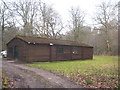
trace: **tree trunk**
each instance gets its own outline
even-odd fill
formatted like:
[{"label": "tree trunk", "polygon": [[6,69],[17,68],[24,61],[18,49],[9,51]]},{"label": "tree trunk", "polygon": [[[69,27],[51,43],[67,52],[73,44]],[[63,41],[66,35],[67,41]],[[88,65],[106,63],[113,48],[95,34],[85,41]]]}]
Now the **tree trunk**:
[{"label": "tree trunk", "polygon": [[111,45],[109,41],[110,40],[106,40],[107,46],[107,54],[110,55],[112,54],[112,50]]}]

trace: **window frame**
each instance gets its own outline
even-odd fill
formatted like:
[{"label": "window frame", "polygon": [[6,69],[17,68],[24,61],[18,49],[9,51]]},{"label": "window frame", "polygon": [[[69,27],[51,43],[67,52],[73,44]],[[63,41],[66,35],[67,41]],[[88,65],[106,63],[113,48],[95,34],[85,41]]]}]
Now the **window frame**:
[{"label": "window frame", "polygon": [[72,54],[79,54],[79,47],[72,47]]},{"label": "window frame", "polygon": [[63,54],[64,52],[64,46],[57,46],[56,51],[57,54]]}]

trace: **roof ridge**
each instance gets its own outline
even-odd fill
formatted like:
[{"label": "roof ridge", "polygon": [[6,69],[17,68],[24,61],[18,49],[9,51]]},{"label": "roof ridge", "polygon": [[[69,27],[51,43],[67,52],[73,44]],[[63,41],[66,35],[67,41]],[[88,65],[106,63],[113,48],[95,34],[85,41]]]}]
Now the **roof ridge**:
[{"label": "roof ridge", "polygon": [[93,47],[89,45],[84,43],[75,41],[65,40],[54,39],[48,38],[38,37],[32,36],[34,37],[30,36],[26,36],[18,35],[15,37],[23,40],[23,41],[30,42],[35,43],[33,42],[37,43],[41,43],[45,44],[52,43],[60,45],[69,45],[76,46],[80,46]]},{"label": "roof ridge", "polygon": [[16,37],[20,38],[18,37],[23,37],[36,38],[45,39],[49,40],[53,40],[66,41],[75,42],[80,43],[76,41],[66,40],[55,39],[49,38],[40,37],[28,36],[17,35]]}]

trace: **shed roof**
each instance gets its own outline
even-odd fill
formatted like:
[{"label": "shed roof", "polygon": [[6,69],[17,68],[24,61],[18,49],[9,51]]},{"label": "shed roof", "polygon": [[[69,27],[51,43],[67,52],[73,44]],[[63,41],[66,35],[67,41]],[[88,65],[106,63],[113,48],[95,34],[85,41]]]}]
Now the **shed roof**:
[{"label": "shed roof", "polygon": [[[84,43],[80,43],[75,41],[61,40],[48,39],[46,38],[36,37],[22,36],[16,36],[15,38],[21,39],[22,40],[28,43],[32,43],[43,44],[48,44],[52,43],[54,45],[62,45],[75,46],[80,46],[91,47],[93,47],[89,45]],[[8,43],[9,43],[9,42],[8,41]]]}]

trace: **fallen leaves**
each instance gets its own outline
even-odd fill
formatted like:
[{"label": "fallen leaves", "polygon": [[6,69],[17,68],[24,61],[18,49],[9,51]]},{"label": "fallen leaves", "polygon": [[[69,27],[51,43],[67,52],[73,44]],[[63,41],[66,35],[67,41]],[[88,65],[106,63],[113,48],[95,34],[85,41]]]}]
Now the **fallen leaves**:
[{"label": "fallen leaves", "polygon": [[6,74],[7,73],[3,72],[2,79],[2,88],[15,88],[15,81],[11,80],[10,79]]},{"label": "fallen leaves", "polygon": [[71,74],[70,79],[74,80],[75,81],[81,85],[83,85],[83,87],[88,88],[116,88],[118,85],[118,75],[107,75],[102,73],[100,74],[101,73],[96,74],[92,74],[84,73],[85,74],[81,73],[82,74],[78,73],[73,73],[75,74]]}]

